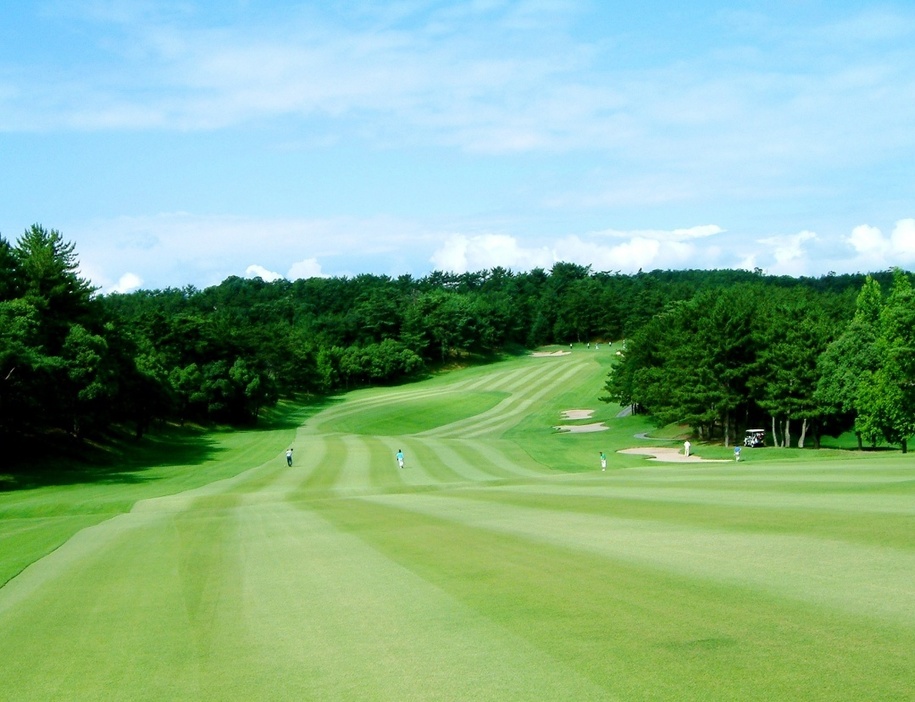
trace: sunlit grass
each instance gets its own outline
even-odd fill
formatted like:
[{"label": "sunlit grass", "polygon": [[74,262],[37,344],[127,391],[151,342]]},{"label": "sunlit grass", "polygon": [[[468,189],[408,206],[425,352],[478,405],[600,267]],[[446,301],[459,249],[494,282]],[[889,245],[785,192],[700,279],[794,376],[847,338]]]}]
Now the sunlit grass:
[{"label": "sunlit grass", "polygon": [[[909,698],[915,657],[915,467],[899,451],[858,452],[852,436],[823,449],[745,449],[739,464],[728,447],[693,441],[694,453],[720,463],[661,463],[616,451],[634,446],[681,447],[682,427],[654,430],[643,416],[618,416],[620,409],[597,400],[613,357],[577,348],[570,356],[546,358],[521,357],[441,375],[408,386],[362,390],[311,408],[286,408],[257,432],[190,432],[172,447],[155,437],[124,455],[124,463],[57,484],[0,494],[0,582],[21,572],[0,590],[0,689],[15,690],[17,700],[94,700],[116,692],[117,699],[464,700],[848,700]],[[605,422],[607,430],[593,433],[557,432],[555,425]],[[592,419],[565,421],[563,411],[593,409]],[[287,469],[282,451],[295,447],[295,464]],[[398,447],[408,456],[403,471],[393,461]],[[609,455],[608,472],[599,471],[598,452]]]}]

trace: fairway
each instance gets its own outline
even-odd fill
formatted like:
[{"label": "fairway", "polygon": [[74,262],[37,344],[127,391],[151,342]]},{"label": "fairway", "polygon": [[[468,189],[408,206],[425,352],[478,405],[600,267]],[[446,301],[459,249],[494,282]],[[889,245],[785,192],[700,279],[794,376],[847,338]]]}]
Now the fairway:
[{"label": "fairway", "polygon": [[[448,373],[408,386],[352,392],[312,414],[296,429],[227,436],[197,463],[121,484],[97,484],[0,493],[0,610],[0,700],[493,700],[901,700],[915,697],[915,458],[895,452],[745,450],[743,462],[662,463],[618,450],[646,445],[679,446],[635,437],[652,429],[643,419],[597,401],[613,355],[579,349],[565,356],[525,357]],[[606,422],[603,433],[558,432],[553,426]],[[693,445],[699,457],[727,459],[727,448]],[[594,416],[577,422],[561,418],[568,409],[594,409]],[[294,445],[296,462],[288,469],[283,454]],[[598,452],[608,454],[608,470],[601,473]],[[399,449],[406,455],[403,470],[394,459]]]}]

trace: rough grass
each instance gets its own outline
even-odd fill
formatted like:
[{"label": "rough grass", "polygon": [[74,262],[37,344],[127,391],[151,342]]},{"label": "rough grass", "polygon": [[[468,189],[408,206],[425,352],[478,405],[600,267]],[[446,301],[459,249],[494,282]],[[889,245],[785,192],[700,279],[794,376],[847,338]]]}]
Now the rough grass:
[{"label": "rough grass", "polygon": [[[665,464],[614,451],[637,445],[678,446],[676,430],[655,443],[633,438],[650,429],[640,417],[615,418],[619,408],[597,402],[611,354],[578,351],[567,357],[517,359],[447,374],[411,386],[361,391],[266,431],[199,436],[184,464],[162,452],[162,465],[130,461],[112,478],[0,494],[0,573],[21,573],[0,589],[0,687],[18,700],[170,699],[359,700],[876,700],[911,698],[915,643],[915,472],[911,457],[892,452],[753,449],[742,462]],[[610,430],[594,434],[556,433],[565,409],[593,409]],[[731,457],[727,448],[693,445],[701,457]],[[295,445],[296,464],[288,470],[282,451]],[[393,462],[398,447],[407,453],[404,471]],[[601,449],[611,460],[606,474],[598,468]]]}]

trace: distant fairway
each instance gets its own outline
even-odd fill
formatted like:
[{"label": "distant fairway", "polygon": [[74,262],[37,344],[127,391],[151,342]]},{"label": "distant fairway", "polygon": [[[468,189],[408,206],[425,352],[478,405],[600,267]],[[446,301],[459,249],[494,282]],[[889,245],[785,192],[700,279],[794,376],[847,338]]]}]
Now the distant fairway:
[{"label": "distant fairway", "polygon": [[[0,494],[0,581],[11,578],[0,590],[0,699],[19,700],[576,700],[896,700],[915,698],[915,456],[883,453],[746,450],[744,462],[665,464],[615,451],[651,443],[633,437],[650,429],[639,416],[616,418],[619,408],[597,402],[612,354],[582,350],[563,357],[524,358],[443,375],[415,385],[355,392],[308,418],[298,430],[215,436],[197,462],[102,483]],[[554,425],[606,421],[609,431],[583,434],[559,433]],[[565,422],[562,410],[594,409],[591,419]],[[700,457],[728,458],[724,447],[693,446]],[[287,469],[282,452],[295,445],[295,466]],[[608,471],[599,471],[600,450],[609,455]],[[396,468],[396,450],[406,452],[405,469]]]}]

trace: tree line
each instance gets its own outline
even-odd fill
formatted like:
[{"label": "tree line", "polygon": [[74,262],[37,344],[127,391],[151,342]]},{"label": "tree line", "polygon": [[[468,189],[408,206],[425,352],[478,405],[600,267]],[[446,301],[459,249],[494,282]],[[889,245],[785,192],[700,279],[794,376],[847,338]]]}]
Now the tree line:
[{"label": "tree line", "polygon": [[900,270],[866,277],[853,300],[849,299],[854,287],[833,295],[805,286],[779,287],[743,283],[670,304],[632,335],[614,373],[605,381],[606,401],[620,402],[647,413],[660,425],[676,422],[686,424],[700,437],[722,437],[726,445],[740,439],[740,429],[765,428],[778,446],[804,446],[809,437],[818,447],[821,434],[835,434],[853,428],[860,442],[900,444],[905,453],[908,438],[915,433],[915,301],[909,274]]},{"label": "tree line", "polygon": [[[866,393],[885,395],[886,386],[909,367],[877,366],[870,357],[854,357],[872,380],[850,395],[846,387],[834,390],[828,414],[822,397],[814,407],[798,389],[814,383],[810,364],[857,322],[855,296],[863,286],[889,284],[889,277],[837,276],[798,278],[767,276],[760,271],[655,271],[626,275],[563,262],[521,273],[502,268],[459,274],[437,271],[423,277],[370,275],[273,281],[232,277],[204,290],[192,286],[103,295],[81,276],[74,243],[36,223],[12,244],[0,235],[0,441],[33,446],[51,433],[79,440],[103,436],[114,427],[128,427],[140,438],[156,421],[250,423],[282,397],[332,393],[359,386],[404,382],[448,363],[544,345],[630,339],[618,373],[608,381],[608,395],[639,406],[660,420],[686,421],[704,433],[727,432],[767,411],[780,422],[808,419],[808,428],[859,416]],[[872,354],[899,354],[900,341],[879,336],[874,322],[865,328],[873,335]],[[884,406],[861,433],[870,439],[891,408]],[[884,313],[881,297],[880,316],[886,329],[904,326],[899,314]],[[847,372],[848,353],[835,361]],[[668,378],[676,367],[690,370]]]}]

